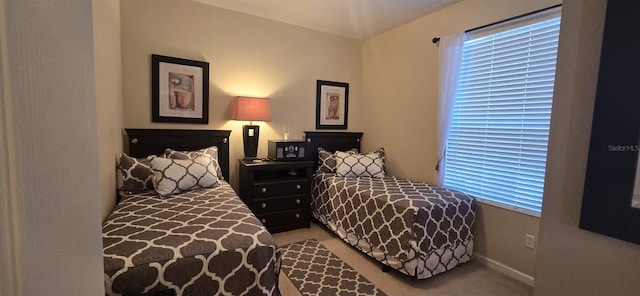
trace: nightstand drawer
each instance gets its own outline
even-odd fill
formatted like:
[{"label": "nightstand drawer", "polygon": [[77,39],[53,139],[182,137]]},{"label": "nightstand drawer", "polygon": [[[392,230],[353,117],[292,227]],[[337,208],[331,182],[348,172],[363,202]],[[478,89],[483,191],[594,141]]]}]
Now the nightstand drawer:
[{"label": "nightstand drawer", "polygon": [[306,179],[303,179],[295,181],[273,182],[265,183],[255,183],[253,186],[253,194],[254,198],[289,195],[304,194],[310,193],[310,182]]},{"label": "nightstand drawer", "polygon": [[263,213],[278,211],[285,211],[297,209],[306,208],[309,203],[309,195],[294,195],[296,196],[275,197],[271,198],[267,198],[255,199],[251,207],[256,214]]},{"label": "nightstand drawer", "polygon": [[271,213],[267,214],[260,214],[256,215],[263,225],[269,229],[276,229],[280,227],[293,225],[298,224],[309,224],[308,210],[304,209],[299,209],[297,210]]}]

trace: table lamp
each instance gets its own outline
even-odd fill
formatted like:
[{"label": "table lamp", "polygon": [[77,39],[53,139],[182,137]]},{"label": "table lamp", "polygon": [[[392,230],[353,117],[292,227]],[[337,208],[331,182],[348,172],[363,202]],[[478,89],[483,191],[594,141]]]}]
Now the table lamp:
[{"label": "table lamp", "polygon": [[232,104],[232,120],[249,121],[249,125],[243,125],[243,139],[245,160],[253,160],[257,158],[257,154],[259,134],[259,125],[253,125],[253,121],[271,121],[269,98],[239,97],[234,97]]}]

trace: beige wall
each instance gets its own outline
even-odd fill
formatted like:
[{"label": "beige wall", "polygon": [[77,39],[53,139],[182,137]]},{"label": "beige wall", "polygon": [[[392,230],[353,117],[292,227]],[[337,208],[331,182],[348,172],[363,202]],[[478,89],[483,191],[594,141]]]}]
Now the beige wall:
[{"label": "beige wall", "polygon": [[[272,122],[262,124],[258,156],[266,157],[267,139],[282,138],[282,125],[290,125],[292,138],[303,139],[303,131],[315,129],[316,80],[328,80],[350,83],[349,106],[349,130],[360,130],[359,122],[361,53],[360,42],[260,18],[237,13],[189,1],[167,0],[139,0],[121,2],[124,115],[124,126],[128,128],[231,129],[231,171],[232,185],[237,184],[236,159],[243,157],[241,127],[245,122],[230,121],[229,106],[233,96],[250,96],[267,97],[271,98]],[[208,125],[157,123],[151,123],[150,96],[150,57],[151,53],[210,62],[210,112]]]},{"label": "beige wall", "polygon": [[9,198],[14,206],[9,211],[13,228],[17,233],[0,233],[0,241],[7,239],[17,248],[12,255],[17,261],[10,262],[18,278],[17,287],[8,291],[2,288],[6,295],[96,295],[103,294],[102,244],[100,226],[100,208],[98,148],[93,40],[92,33],[92,7],[90,1],[70,0],[63,3],[33,0],[1,0],[1,7],[3,86],[2,109],[7,117],[1,116],[7,128],[2,130],[1,140],[10,143],[8,153],[1,153],[0,158],[10,158],[9,172],[13,177],[8,183],[12,186]]},{"label": "beige wall", "polygon": [[[538,237],[539,225],[539,218],[494,206],[482,203],[479,203],[477,221],[477,230],[474,252],[496,262],[487,262],[488,264],[505,272],[528,284],[532,285],[536,266],[536,253],[535,249],[530,249],[524,246],[525,234],[531,234]],[[502,268],[510,268],[516,271],[506,270],[502,270]],[[501,264],[505,266],[493,266],[493,264]]]},{"label": "beige wall", "polygon": [[116,156],[122,149],[123,108],[122,99],[122,80],[121,57],[120,26],[120,0],[93,0],[93,28],[95,72],[96,104],[97,109],[98,145],[100,172],[100,188],[102,203],[102,220],[111,212],[116,200],[115,163]]},{"label": "beige wall", "polygon": [[12,106],[11,84],[9,80],[9,58],[7,50],[9,45],[7,38],[8,29],[4,12],[7,4],[5,0],[0,0],[0,124],[0,263],[0,295],[22,295],[21,256],[21,231],[19,221],[19,200],[17,196],[18,182],[16,174],[18,164],[16,163],[17,147]]},{"label": "beige wall", "polygon": [[[362,98],[366,103],[361,104],[362,129],[365,133],[363,143],[365,152],[383,145],[387,151],[387,163],[391,174],[412,179],[433,182],[436,153],[438,94],[438,47],[431,42],[432,38],[466,30],[561,3],[556,0],[464,0],[367,40],[363,44],[362,85]],[[477,253],[532,277],[535,269],[535,252],[524,247],[524,238],[526,233],[537,235],[538,227],[538,218],[520,214],[486,205],[481,204],[477,236]]]},{"label": "beige wall", "polygon": [[579,229],[579,222],[592,118],[597,82],[606,2],[601,0],[568,0],[564,3],[551,128],[543,210],[540,229],[540,239],[535,291],[535,295],[638,295],[640,288],[640,246]]}]

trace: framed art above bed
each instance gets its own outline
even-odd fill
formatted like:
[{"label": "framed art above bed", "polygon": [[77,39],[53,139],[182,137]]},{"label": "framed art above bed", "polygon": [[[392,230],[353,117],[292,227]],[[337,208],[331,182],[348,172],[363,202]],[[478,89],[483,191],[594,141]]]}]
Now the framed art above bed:
[{"label": "framed art above bed", "polygon": [[316,113],[316,129],[347,129],[348,119],[348,106],[349,84],[338,82],[319,80],[317,82],[317,98]]},{"label": "framed art above bed", "polygon": [[209,102],[209,63],[205,62],[158,55],[152,54],[152,122],[199,123],[208,124]]}]

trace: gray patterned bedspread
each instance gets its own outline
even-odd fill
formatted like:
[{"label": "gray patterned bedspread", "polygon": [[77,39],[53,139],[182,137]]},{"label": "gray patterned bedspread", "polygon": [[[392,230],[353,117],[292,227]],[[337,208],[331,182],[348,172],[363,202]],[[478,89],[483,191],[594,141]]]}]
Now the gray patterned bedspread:
[{"label": "gray patterned bedspread", "polygon": [[361,177],[357,178],[339,177],[331,173],[317,173],[314,177],[314,183],[312,195],[312,215],[344,240],[374,258],[406,274],[420,278],[427,278],[452,268],[458,264],[471,260],[473,253],[473,241],[475,229],[475,200],[463,193],[391,176],[380,178]]},{"label": "gray patterned bedspread", "polygon": [[125,196],[103,224],[103,242],[105,289],[107,295],[136,295],[171,290],[177,295],[279,295],[278,280],[281,259],[279,250],[271,236],[226,182],[221,181],[222,185],[214,188],[194,190],[166,199],[159,199],[155,190]]}]

